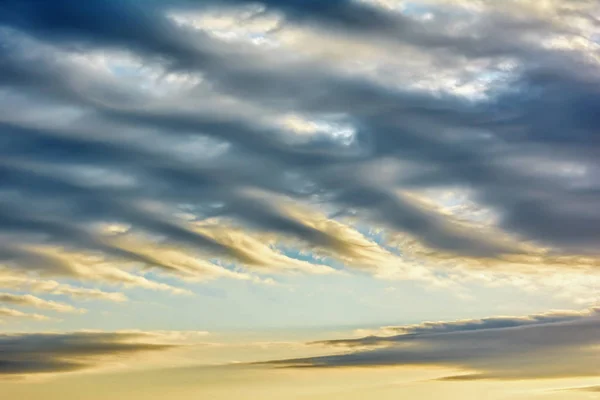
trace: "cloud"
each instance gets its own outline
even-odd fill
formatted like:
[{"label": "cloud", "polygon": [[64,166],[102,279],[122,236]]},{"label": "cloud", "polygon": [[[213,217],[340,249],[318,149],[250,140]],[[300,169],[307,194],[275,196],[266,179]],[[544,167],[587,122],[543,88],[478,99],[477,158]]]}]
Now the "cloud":
[{"label": "cloud", "polygon": [[22,375],[48,373],[70,372],[97,367],[108,364],[116,359],[147,352],[166,351],[178,346],[169,341],[169,336],[162,333],[142,332],[75,332],[67,333],[5,334],[0,336],[0,375]]},{"label": "cloud", "polygon": [[574,389],[570,389],[575,391],[592,392],[600,392],[600,386],[591,386],[589,387],[580,388]]},{"label": "cloud", "polygon": [[115,292],[106,292],[96,288],[75,287],[64,283],[60,283],[54,280],[48,279],[42,279],[17,273],[15,271],[4,269],[0,269],[0,287],[6,289],[22,291],[29,291],[35,293],[42,293],[56,295],[65,295],[77,300],[101,300],[117,302],[122,302],[127,301],[127,297],[123,293]]},{"label": "cloud", "polygon": [[385,327],[381,329],[387,334],[384,336],[371,336],[359,339],[340,340],[336,340],[320,343],[324,344],[335,344],[352,346],[375,345],[387,342],[393,342],[396,340],[401,340],[406,336],[415,336],[429,334],[476,331],[480,330],[493,329],[513,328],[525,326],[574,321],[597,316],[600,314],[600,308],[593,308],[584,312],[570,311],[557,311],[541,314],[518,317],[505,316],[453,321],[424,322],[419,324],[411,325]]},{"label": "cloud", "polygon": [[196,331],[147,331],[132,330],[128,331],[107,332],[103,331],[87,331],[56,333],[17,333],[0,335],[0,347],[2,355],[0,359],[0,375],[24,375],[50,373],[72,372],[85,369],[107,367],[125,363],[129,359],[135,359],[146,353],[161,352],[167,352],[196,342],[200,338],[206,336],[208,332]]},{"label": "cloud", "polygon": [[474,320],[443,322],[435,322],[385,329],[391,331],[402,332],[393,336],[370,336],[358,339],[335,340],[318,343],[327,346],[349,346],[349,351],[341,354],[270,362],[270,365],[298,367],[354,367],[426,365],[451,367],[464,370],[465,374],[444,378],[448,380],[499,379],[528,379],[570,377],[597,377],[600,373],[597,365],[600,325],[600,311],[596,308],[581,312],[554,312],[523,317],[497,317]]},{"label": "cloud", "polygon": [[36,314],[25,313],[21,311],[7,308],[3,307],[0,307],[0,317],[18,318],[31,319],[40,321],[49,319],[47,316]]},{"label": "cloud", "polygon": [[0,293],[0,303],[5,303],[14,305],[25,306],[65,313],[76,313],[85,312],[85,310],[78,309],[68,304],[46,300],[30,295],[18,295],[6,293]]},{"label": "cloud", "polygon": [[[515,285],[528,290],[551,290],[588,305],[598,300],[599,170],[596,130],[598,46],[594,2],[549,2],[513,1],[508,8],[480,1],[425,1],[412,4],[402,1],[264,1],[259,5],[242,2],[134,1],[40,2],[8,0],[0,4],[0,130],[0,240],[0,264],[14,276],[27,276],[40,291],[123,301],[123,294],[63,286],[62,279],[188,294],[186,290],[160,280],[164,274],[193,282],[224,277],[264,283],[280,272],[337,273],[329,264],[296,259],[288,249],[330,258],[344,270],[368,271],[381,278],[411,279],[452,288],[471,282]],[[456,190],[470,194],[456,215],[431,202],[431,194]],[[41,282],[58,282],[59,287],[41,289]],[[375,231],[386,235],[383,241],[368,235]],[[477,217],[472,210],[485,210],[486,218]]]}]

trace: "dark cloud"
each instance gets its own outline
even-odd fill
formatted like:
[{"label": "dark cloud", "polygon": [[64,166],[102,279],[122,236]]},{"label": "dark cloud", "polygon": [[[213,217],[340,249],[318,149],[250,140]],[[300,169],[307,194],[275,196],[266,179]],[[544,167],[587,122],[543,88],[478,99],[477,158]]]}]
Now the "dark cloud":
[{"label": "dark cloud", "polygon": [[[495,212],[499,229],[558,254],[597,255],[600,236],[598,119],[594,116],[599,95],[593,57],[596,53],[541,45],[530,37],[549,38],[575,30],[553,17],[532,12],[517,15],[488,8],[474,16],[446,5],[435,10],[436,26],[420,19],[352,1],[265,1],[263,13],[276,10],[286,17],[276,29],[285,30],[286,23],[339,41],[341,33],[352,42],[395,49],[401,45],[432,57],[431,75],[445,68],[460,71],[481,60],[494,64],[507,57],[516,66],[503,83],[487,88],[480,99],[413,88],[409,80],[401,87],[387,86],[367,76],[342,72],[341,62],[295,57],[276,47],[270,51],[217,38],[209,32],[178,24],[167,14],[202,9],[197,2],[63,1],[9,1],[0,2],[0,100],[7,110],[0,115],[0,233],[19,233],[19,240],[8,240],[0,246],[0,259],[22,269],[44,270],[51,275],[79,275],[63,258],[37,251],[36,246],[55,246],[72,251],[88,252],[172,271],[174,267],[133,248],[126,249],[90,228],[101,223],[120,224],[155,243],[184,247],[207,259],[223,258],[247,265],[261,264],[262,260],[179,217],[183,206],[195,222],[217,217],[256,230],[274,232],[315,248],[324,248],[350,258],[359,252],[347,241],[286,213],[270,200],[249,196],[248,192],[268,193],[342,212],[351,210],[366,223],[409,234],[429,248],[466,257],[499,257],[523,252],[517,247],[458,225],[439,212],[409,201],[397,192],[458,186],[473,192],[473,200]],[[341,114],[355,130],[350,144],[319,138],[299,142],[276,120],[290,113],[317,119]],[[173,76],[199,79],[167,94],[149,84],[165,84]],[[376,165],[411,163],[410,175],[401,166],[391,175]],[[247,2],[203,2],[208,7],[237,6]],[[501,68],[492,66],[480,73],[482,79],[500,74]],[[221,145],[224,150],[213,156],[206,155]],[[194,150],[192,141],[202,140],[204,145]],[[573,18],[558,6],[555,13]]]},{"label": "dark cloud", "polygon": [[385,328],[387,332],[399,332],[397,336],[392,335],[380,336],[371,336],[357,339],[339,340],[335,340],[317,343],[333,345],[338,345],[359,346],[384,344],[389,342],[402,341],[410,337],[431,334],[441,334],[457,332],[464,332],[494,329],[515,328],[524,326],[545,324],[576,321],[600,315],[600,308],[593,308],[586,312],[552,312],[541,314],[522,317],[490,317],[479,319],[451,321],[430,322],[426,322],[419,324]]},{"label": "dark cloud", "polygon": [[50,3],[38,0],[15,1],[9,0],[0,5],[2,12],[1,22],[7,26],[26,31],[38,37],[43,37],[59,43],[85,46],[126,47],[135,50],[172,56],[182,58],[189,54],[192,47],[190,43],[184,43],[172,24],[168,22],[155,2],[141,3],[133,1],[96,1],[76,4],[67,0],[61,0]]},{"label": "dark cloud", "polygon": [[98,366],[116,356],[125,356],[145,352],[167,350],[174,347],[173,345],[153,343],[150,336],[144,333],[94,332],[80,332],[82,333],[42,334],[7,334],[0,336],[0,375],[20,375],[44,373],[70,372]]},{"label": "dark cloud", "polygon": [[463,369],[470,374],[444,378],[454,380],[491,379],[516,379],[588,376],[598,376],[600,372],[597,364],[600,327],[600,320],[597,308],[584,313],[551,313],[519,318],[515,317],[489,318],[481,320],[432,323],[398,328],[405,332],[401,335],[386,337],[371,336],[360,339],[338,340],[319,343],[327,345],[339,345],[360,346],[364,348],[337,355],[299,359],[275,361],[269,364],[296,367],[328,367],[418,365],[445,366]]}]

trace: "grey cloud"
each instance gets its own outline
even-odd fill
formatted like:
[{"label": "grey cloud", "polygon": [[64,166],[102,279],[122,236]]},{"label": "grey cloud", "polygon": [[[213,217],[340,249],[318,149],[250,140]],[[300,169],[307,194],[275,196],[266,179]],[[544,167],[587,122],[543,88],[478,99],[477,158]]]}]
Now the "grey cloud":
[{"label": "grey cloud", "polygon": [[57,334],[48,333],[30,334],[5,334],[0,336],[0,375],[21,375],[45,373],[54,373],[75,371],[99,366],[116,356],[131,356],[137,353],[168,350],[176,346],[167,344],[160,344],[152,342],[147,335],[140,333],[102,332],[77,332]]},{"label": "grey cloud", "polygon": [[330,345],[342,344],[367,346],[378,345],[373,349],[358,349],[343,354],[301,359],[274,361],[270,365],[298,367],[328,367],[414,365],[432,365],[452,367],[465,370],[468,374],[444,378],[453,380],[474,379],[516,379],[587,376],[592,377],[600,374],[597,362],[600,326],[599,310],[593,309],[586,313],[567,313],[535,315],[524,318],[490,318],[477,321],[462,321],[408,326],[404,334],[390,337],[369,337],[320,343]]},{"label": "grey cloud", "polygon": [[521,317],[514,317],[506,316],[477,319],[452,321],[426,322],[420,324],[401,326],[397,326],[385,327],[386,331],[391,332],[395,331],[399,333],[397,336],[369,336],[364,338],[341,340],[335,340],[323,342],[316,342],[322,344],[358,346],[383,344],[398,341],[402,341],[411,337],[429,334],[442,334],[446,333],[476,331],[491,329],[516,328],[525,326],[574,321],[583,320],[600,315],[600,308],[593,308],[586,312],[572,312],[568,311],[560,312],[552,312]]},{"label": "grey cloud", "polygon": [[[600,222],[598,211],[598,145],[595,134],[598,121],[593,115],[598,96],[593,66],[576,53],[537,46],[524,39],[525,34],[547,35],[565,32],[563,28],[533,15],[518,20],[508,14],[486,14],[462,36],[445,29],[465,16],[442,15],[439,28],[352,2],[265,2],[302,27],[347,31],[364,40],[389,36],[385,43],[404,42],[460,66],[461,57],[468,60],[506,56],[515,58],[520,65],[509,87],[488,93],[488,99],[475,101],[409,89],[387,88],[356,76],[342,75],[329,64],[310,61],[294,63],[275,62],[275,57],[175,25],[164,14],[172,8],[192,6],[185,2],[147,2],[145,6],[127,1],[43,3],[6,1],[0,7],[3,46],[0,55],[1,84],[9,92],[23,89],[32,110],[43,111],[53,99],[77,111],[80,118],[67,122],[49,116],[44,124],[3,116],[0,152],[7,159],[0,164],[0,229],[22,232],[38,245],[40,234],[51,244],[92,251],[170,270],[168,265],[106,242],[83,227],[106,220],[131,225],[133,230],[201,251],[207,258],[226,257],[251,265],[257,261],[247,253],[226,245],[155,210],[144,209],[139,205],[151,201],[171,211],[182,204],[223,203],[222,207],[195,218],[227,217],[259,229],[290,235],[317,247],[343,248],[338,239],[285,215],[265,202],[243,196],[243,189],[257,189],[343,209],[358,209],[365,221],[410,233],[430,247],[464,255],[493,257],[515,251],[477,233],[455,229],[443,216],[405,202],[394,190],[460,185],[473,190],[477,201],[498,211],[501,228],[562,253],[597,253]],[[357,128],[356,151],[324,150],[315,144],[291,145],[278,128],[268,128],[244,116],[186,111],[183,102],[217,93],[229,95],[272,113],[346,114]],[[171,109],[145,92],[87,72],[84,79],[78,78],[81,69],[53,55],[52,49],[81,54],[91,50],[122,49],[167,72],[200,72],[207,83],[190,88]],[[231,145],[226,153],[204,162],[186,162],[180,156],[150,151],[152,137],[147,130],[167,141],[187,135],[209,137]],[[557,177],[555,170],[542,175],[504,161],[515,155],[525,158],[535,156],[549,162],[583,159],[586,179],[571,184]],[[110,169],[133,178],[130,186],[95,186],[90,182],[75,182],[56,168],[83,165]],[[361,173],[364,163],[388,158],[415,163],[417,172],[411,177],[398,177],[382,185]],[[19,264],[42,265],[53,273],[74,274],[65,263],[23,249],[11,242],[0,247],[0,257]],[[314,186],[307,194],[288,184],[287,173],[295,173]],[[48,50],[36,49],[36,41],[50,45]],[[479,139],[477,133],[487,132],[489,140]]]}]

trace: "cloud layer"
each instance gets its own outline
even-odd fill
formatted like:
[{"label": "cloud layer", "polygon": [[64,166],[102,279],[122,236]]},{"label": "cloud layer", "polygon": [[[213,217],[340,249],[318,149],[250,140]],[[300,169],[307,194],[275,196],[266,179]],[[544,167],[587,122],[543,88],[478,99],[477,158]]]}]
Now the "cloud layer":
[{"label": "cloud layer", "polygon": [[46,373],[59,373],[79,371],[85,369],[109,366],[117,361],[121,362],[137,354],[149,352],[165,351],[179,347],[183,344],[181,338],[193,333],[125,331],[121,332],[91,332],[6,334],[0,335],[0,375],[26,375]]},{"label": "cloud layer", "polygon": [[[8,0],[0,4],[0,288],[19,292],[7,294],[10,303],[60,311],[52,300],[31,298],[29,292],[123,301],[123,288],[139,287],[185,295],[187,291],[149,275],[149,270],[191,281],[224,277],[268,284],[279,272],[338,273],[340,269],[367,271],[379,277],[416,280],[440,287],[457,287],[469,282],[516,285],[528,290],[552,290],[583,304],[598,302],[600,230],[598,119],[598,6],[594,1],[557,2],[512,1],[510,8],[479,1],[271,1],[255,2],[123,1],[60,1]],[[293,256],[299,251],[314,254],[311,262]],[[75,279],[87,286],[71,287],[62,280]],[[97,285],[117,287],[106,292]]]},{"label": "cloud layer", "polygon": [[351,351],[336,355],[290,360],[274,361],[269,364],[296,367],[362,367],[385,366],[442,366],[465,370],[464,374],[443,378],[449,380],[495,379],[528,379],[600,376],[600,369],[597,362],[600,348],[600,309],[595,308],[584,312],[555,312],[525,317],[501,317],[472,320],[445,322],[435,322],[385,329],[386,333],[395,330],[402,333],[392,336],[369,336],[357,339],[335,340],[317,343],[328,346],[348,346]]}]

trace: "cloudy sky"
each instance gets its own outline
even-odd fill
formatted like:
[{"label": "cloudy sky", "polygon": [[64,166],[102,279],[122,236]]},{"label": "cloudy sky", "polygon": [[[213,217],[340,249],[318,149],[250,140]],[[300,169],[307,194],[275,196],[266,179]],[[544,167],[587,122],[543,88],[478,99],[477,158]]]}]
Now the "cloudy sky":
[{"label": "cloudy sky", "polygon": [[14,398],[38,400],[171,399],[330,400],[418,398],[422,399],[559,400],[600,398],[600,2],[592,0],[0,0],[0,391]]}]

